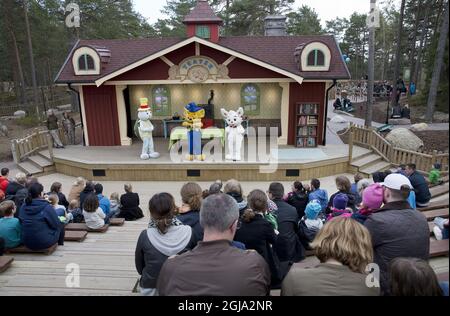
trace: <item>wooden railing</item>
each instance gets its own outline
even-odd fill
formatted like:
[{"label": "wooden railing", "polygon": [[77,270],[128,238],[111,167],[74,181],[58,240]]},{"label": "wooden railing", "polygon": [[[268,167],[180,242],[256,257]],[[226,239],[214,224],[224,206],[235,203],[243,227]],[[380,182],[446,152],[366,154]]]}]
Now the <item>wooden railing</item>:
[{"label": "wooden railing", "polygon": [[395,147],[383,137],[373,128],[368,128],[351,124],[350,126],[349,147],[350,162],[352,159],[353,145],[356,145],[367,148],[372,150],[382,157],[386,161],[394,165],[398,165],[412,163],[416,164],[417,169],[424,172],[428,172],[432,167],[434,163],[441,163],[443,173],[449,171],[449,153],[436,151],[430,152],[417,152]]},{"label": "wooden railing", "polygon": [[[42,150],[48,149],[51,157],[53,160],[53,142],[52,138],[50,134],[47,130],[36,128],[32,133],[21,139],[11,140],[11,147],[13,158],[16,164],[22,162],[30,156]],[[62,128],[59,128],[59,136],[61,141],[65,146],[67,143],[67,138]]]}]

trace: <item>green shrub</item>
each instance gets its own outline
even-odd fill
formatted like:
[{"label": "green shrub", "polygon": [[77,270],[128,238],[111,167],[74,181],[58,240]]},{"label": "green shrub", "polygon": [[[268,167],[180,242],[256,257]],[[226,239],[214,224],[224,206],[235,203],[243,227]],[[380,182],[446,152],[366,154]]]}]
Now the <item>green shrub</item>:
[{"label": "green shrub", "polygon": [[39,120],[36,116],[27,116],[16,120],[17,125],[22,126],[26,128],[36,127],[40,125],[40,121]]}]

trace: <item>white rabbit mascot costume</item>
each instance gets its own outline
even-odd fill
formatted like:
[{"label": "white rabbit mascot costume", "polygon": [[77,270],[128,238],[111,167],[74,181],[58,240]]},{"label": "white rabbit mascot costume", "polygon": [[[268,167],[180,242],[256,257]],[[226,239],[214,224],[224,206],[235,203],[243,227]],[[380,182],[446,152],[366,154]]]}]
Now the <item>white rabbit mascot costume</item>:
[{"label": "white rabbit mascot costume", "polygon": [[151,158],[157,158],[161,155],[154,150],[154,144],[152,134],[154,127],[150,120],[152,117],[152,112],[148,105],[148,98],[140,98],[140,107],[138,110],[138,119],[135,125],[135,134],[142,139],[143,145],[142,152],[140,158],[144,160]]},{"label": "white rabbit mascot costume", "polygon": [[221,113],[225,120],[227,124],[227,126],[225,130],[228,147],[228,154],[224,157],[228,160],[239,161],[241,160],[241,151],[242,143],[244,138],[245,130],[242,125],[244,111],[241,106],[237,111],[227,111],[222,108]]}]

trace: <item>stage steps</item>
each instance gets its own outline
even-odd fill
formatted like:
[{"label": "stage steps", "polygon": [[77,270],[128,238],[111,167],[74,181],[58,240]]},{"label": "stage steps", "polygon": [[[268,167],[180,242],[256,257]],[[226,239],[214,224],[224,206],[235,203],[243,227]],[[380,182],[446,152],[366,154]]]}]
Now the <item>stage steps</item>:
[{"label": "stage steps", "polygon": [[383,157],[372,151],[370,152],[358,157],[356,157],[350,162],[351,170],[361,173],[362,175],[370,178],[374,172],[383,171],[387,170],[391,167],[391,163],[384,160]]},{"label": "stage steps", "polygon": [[35,155],[28,157],[25,161],[18,164],[18,168],[26,174],[31,174],[34,176],[42,176],[56,171],[54,164],[54,162],[50,159],[50,155],[44,152],[43,153],[39,153]]}]

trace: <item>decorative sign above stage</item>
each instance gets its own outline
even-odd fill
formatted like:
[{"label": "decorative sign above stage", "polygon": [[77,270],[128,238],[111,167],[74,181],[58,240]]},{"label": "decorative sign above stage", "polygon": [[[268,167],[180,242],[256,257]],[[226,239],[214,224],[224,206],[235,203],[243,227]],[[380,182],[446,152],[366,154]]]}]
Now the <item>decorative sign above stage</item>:
[{"label": "decorative sign above stage", "polygon": [[202,56],[193,56],[185,59],[178,65],[172,65],[169,70],[169,80],[174,80],[179,79],[183,81],[187,79],[191,80],[193,82],[200,83],[204,82],[208,80],[229,79],[228,75],[229,71],[226,65],[219,65],[212,59],[208,57]]}]

